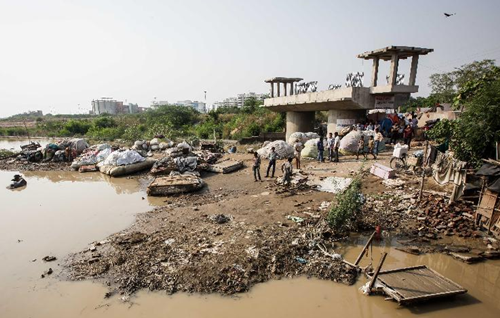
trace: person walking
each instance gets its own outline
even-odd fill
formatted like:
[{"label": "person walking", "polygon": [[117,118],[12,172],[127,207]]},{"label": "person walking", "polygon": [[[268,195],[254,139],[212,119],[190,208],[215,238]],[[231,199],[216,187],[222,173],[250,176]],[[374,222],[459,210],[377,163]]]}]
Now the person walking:
[{"label": "person walking", "polygon": [[335,157],[334,162],[339,162],[339,151],[340,141],[340,137],[338,133],[339,132],[335,132],[334,137],[335,135],[333,145],[334,153]]},{"label": "person walking", "polygon": [[374,159],[377,159],[377,157],[375,153],[375,144],[374,137],[372,136],[369,137],[368,148],[368,153],[372,154]]},{"label": "person walking", "polygon": [[269,160],[269,164],[267,169],[266,178],[268,178],[271,167],[272,167],[272,176],[270,177],[274,178],[276,166],[276,163],[277,155],[275,151],[275,147],[272,147],[268,158]]},{"label": "person walking", "polygon": [[380,143],[382,142],[384,137],[383,136],[379,129],[377,129],[375,130],[374,145],[374,149],[373,149],[375,156],[378,156],[378,151]]},{"label": "person walking", "polygon": [[301,168],[301,152],[303,148],[303,146],[301,142],[297,139],[296,138],[294,145],[294,156],[296,160],[296,168],[299,169]]},{"label": "person walking", "polygon": [[334,139],[332,135],[332,133],[329,133],[327,140],[327,144],[328,156],[329,161],[331,162],[333,161],[334,153]]},{"label": "person walking", "polygon": [[367,159],[367,155],[364,150],[365,144],[365,142],[364,135],[361,135],[360,140],[358,142],[358,146],[356,155],[356,159],[359,160],[359,156],[360,154],[363,155],[365,160]]},{"label": "person walking", "polygon": [[409,125],[407,125],[404,130],[403,133],[404,145],[405,143],[408,147],[408,151],[410,148],[410,146],[413,135],[413,130],[411,126]]},{"label": "person walking", "polygon": [[255,182],[260,181],[262,181],[260,171],[261,159],[257,152],[255,152],[254,155],[254,159],[252,168],[255,181]]},{"label": "person walking", "polygon": [[324,138],[320,137],[317,143],[317,147],[318,153],[317,160],[320,162],[324,162],[324,157],[323,159],[324,152],[324,148],[323,139]]},{"label": "person walking", "polygon": [[293,158],[291,156],[290,158],[282,164],[281,169],[283,173],[283,181],[284,185],[289,186],[291,183],[291,178],[293,171],[293,167],[292,162]]}]

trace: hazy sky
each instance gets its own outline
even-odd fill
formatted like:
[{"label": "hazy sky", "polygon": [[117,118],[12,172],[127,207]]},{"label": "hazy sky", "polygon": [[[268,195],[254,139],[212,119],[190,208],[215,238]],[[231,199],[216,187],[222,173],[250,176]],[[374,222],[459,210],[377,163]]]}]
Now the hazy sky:
[{"label": "hazy sky", "polygon": [[[429,94],[428,77],[432,73],[452,70],[455,66],[486,58],[500,59],[500,35],[498,28],[500,0],[451,1],[386,1],[382,0],[360,1],[291,1],[226,0],[172,1],[83,0],[79,1],[31,0],[0,0],[0,117],[30,110],[58,113],[76,113],[90,110],[90,100],[104,96],[148,106],[154,97],[171,102],[188,99],[203,100],[203,91],[207,90],[208,104],[247,91],[267,93],[269,88],[264,79],[276,76],[303,77],[306,81],[317,80],[319,89],[326,89],[329,84],[343,84],[348,72],[365,71],[365,85],[369,83],[371,63],[356,58],[356,54],[391,45],[417,46],[434,48],[435,52],[421,58],[417,79],[421,95]],[[409,63],[403,62],[400,72],[408,75]],[[442,12],[457,13],[453,17],[445,18]]]}]

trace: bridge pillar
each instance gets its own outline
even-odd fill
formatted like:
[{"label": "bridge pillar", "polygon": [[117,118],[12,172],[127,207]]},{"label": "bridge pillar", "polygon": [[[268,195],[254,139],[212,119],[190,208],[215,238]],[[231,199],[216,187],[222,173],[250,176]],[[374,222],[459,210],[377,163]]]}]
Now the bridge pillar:
[{"label": "bridge pillar", "polygon": [[328,110],[328,123],[327,132],[330,133],[338,132],[344,128],[365,120],[366,118],[366,110]]},{"label": "bridge pillar", "polygon": [[289,137],[292,133],[299,132],[312,132],[314,128],[315,113],[314,111],[304,112],[294,112],[288,111],[290,112],[286,112],[286,140],[287,142]]}]

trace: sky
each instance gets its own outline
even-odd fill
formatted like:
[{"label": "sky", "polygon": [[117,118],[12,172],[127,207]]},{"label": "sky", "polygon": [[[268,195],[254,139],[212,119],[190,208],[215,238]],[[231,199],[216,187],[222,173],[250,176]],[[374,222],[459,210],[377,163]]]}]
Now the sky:
[{"label": "sky", "polygon": [[[206,90],[208,104],[245,92],[269,93],[269,86],[264,80],[275,76],[300,77],[308,81],[318,81],[318,90],[325,90],[329,84],[344,84],[346,73],[365,72],[364,85],[370,84],[371,62],[356,58],[359,53],[393,45],[433,48],[434,52],[420,58],[417,79],[420,90],[417,96],[429,95],[428,79],[431,74],[446,72],[466,63],[487,58],[500,60],[500,34],[497,29],[500,0],[465,1],[457,0],[390,1],[386,0],[357,1],[233,0],[163,0],[121,1],[99,0],[64,1],[50,0],[0,0],[0,118],[32,110],[41,110],[45,113],[87,113],[91,107],[91,100],[106,96],[147,107],[154,99],[172,102],[189,99],[203,101]],[[400,63],[400,73],[409,74],[409,60]],[[388,72],[388,63],[382,63],[380,79]],[[444,12],[457,14],[446,19]]]}]

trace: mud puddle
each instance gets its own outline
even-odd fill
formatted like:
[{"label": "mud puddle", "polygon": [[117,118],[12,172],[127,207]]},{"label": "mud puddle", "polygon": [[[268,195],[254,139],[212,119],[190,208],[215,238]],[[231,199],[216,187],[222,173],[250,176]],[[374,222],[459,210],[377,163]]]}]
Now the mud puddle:
[{"label": "mud puddle", "polygon": [[[233,297],[221,297],[217,295],[195,295],[177,294],[169,297],[163,293],[141,291],[127,302],[123,302],[118,295],[106,300],[102,296],[108,291],[104,285],[88,282],[68,282],[57,279],[58,267],[57,263],[69,253],[83,249],[91,242],[107,236],[125,228],[133,222],[135,213],[146,211],[162,203],[162,199],[151,201],[145,196],[144,183],[136,179],[110,179],[100,174],[80,174],[72,172],[25,172],[29,186],[21,191],[9,191],[2,185],[0,189],[1,214],[0,231],[0,317],[250,317],[320,317],[335,316],[358,317],[407,317],[417,314],[427,317],[470,317],[475,314],[484,317],[497,317],[500,310],[500,262],[490,261],[469,266],[442,254],[414,256],[393,249],[388,241],[381,242],[373,248],[373,263],[377,264],[381,251],[389,252],[385,268],[425,264],[467,288],[469,293],[452,301],[440,302],[413,308],[405,308],[384,300],[382,296],[365,297],[358,289],[366,280],[362,277],[355,286],[347,286],[326,281],[302,278],[290,280],[273,281],[255,286],[250,292]],[[364,242],[361,238],[353,242],[353,247],[348,246],[338,250],[350,262],[355,259]],[[7,185],[14,172],[0,171],[0,180]],[[50,267],[54,269],[53,277],[41,279],[39,275]],[[41,258],[47,255],[55,255],[59,260],[45,264]],[[362,265],[370,263],[369,257],[364,259]]]}]

